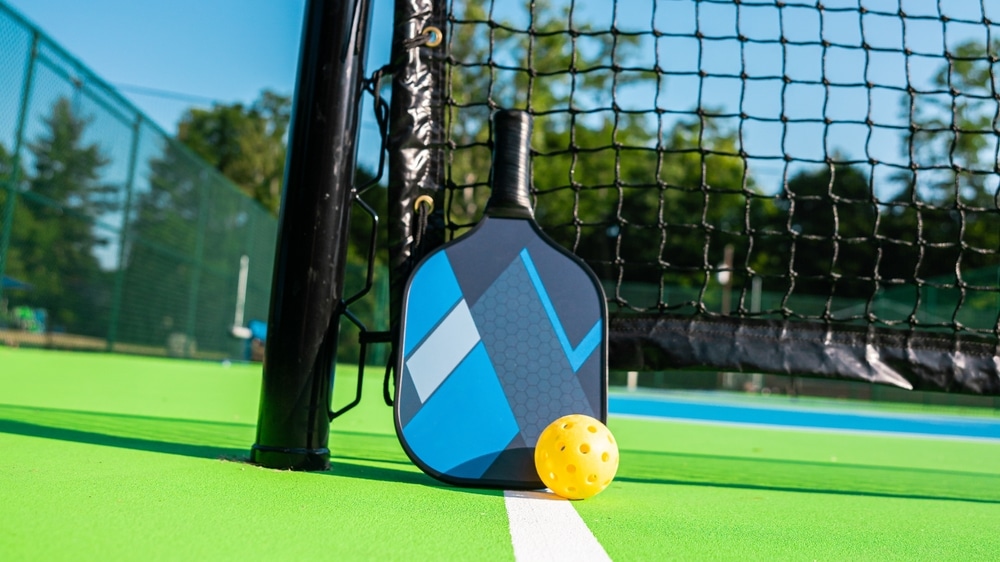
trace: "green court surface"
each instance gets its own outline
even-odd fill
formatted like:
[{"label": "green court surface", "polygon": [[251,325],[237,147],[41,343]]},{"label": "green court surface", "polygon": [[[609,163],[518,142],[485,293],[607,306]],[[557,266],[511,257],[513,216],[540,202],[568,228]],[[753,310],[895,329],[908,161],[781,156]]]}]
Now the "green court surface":
[{"label": "green court surface", "polygon": [[[324,474],[266,470],[245,462],[254,439],[261,366],[4,348],[0,349],[0,560],[292,560],[513,560],[514,552],[502,490],[452,488],[427,477],[409,462],[395,438],[390,409],[382,404],[380,371],[373,370],[361,405],[332,424],[333,468]],[[613,418],[608,422],[623,451],[618,477],[602,495],[571,504],[613,560],[997,560],[1000,543],[1000,441],[870,435]],[[338,375],[337,402],[346,403],[353,388],[352,375]]]}]

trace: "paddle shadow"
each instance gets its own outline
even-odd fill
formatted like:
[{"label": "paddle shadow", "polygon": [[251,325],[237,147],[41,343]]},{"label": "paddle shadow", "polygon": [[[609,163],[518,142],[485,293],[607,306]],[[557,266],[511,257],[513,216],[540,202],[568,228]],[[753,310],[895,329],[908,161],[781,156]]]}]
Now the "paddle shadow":
[{"label": "paddle shadow", "polygon": [[433,488],[448,491],[467,494],[494,496],[498,497],[502,496],[502,491],[494,488],[481,488],[459,487],[439,481],[421,472],[403,470],[395,468],[355,464],[350,462],[346,462],[335,456],[331,461],[331,469],[320,474],[384,482],[396,482]]}]

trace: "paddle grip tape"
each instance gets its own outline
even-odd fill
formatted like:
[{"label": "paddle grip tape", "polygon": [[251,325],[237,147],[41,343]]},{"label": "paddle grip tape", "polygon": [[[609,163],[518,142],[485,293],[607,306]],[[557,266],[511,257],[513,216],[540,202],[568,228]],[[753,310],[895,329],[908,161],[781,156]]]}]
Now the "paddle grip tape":
[{"label": "paddle grip tape", "polygon": [[485,212],[488,216],[533,219],[533,212],[530,197],[531,174],[530,163],[530,144],[532,125],[531,116],[526,112],[514,110],[500,110],[493,115],[494,136],[493,165],[490,178],[492,190]]}]

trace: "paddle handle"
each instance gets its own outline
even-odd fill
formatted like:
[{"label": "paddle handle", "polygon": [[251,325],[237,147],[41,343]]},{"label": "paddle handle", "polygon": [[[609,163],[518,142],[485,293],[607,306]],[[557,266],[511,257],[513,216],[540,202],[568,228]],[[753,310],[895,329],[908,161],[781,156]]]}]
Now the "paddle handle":
[{"label": "paddle handle", "polygon": [[516,110],[502,110],[496,112],[493,117],[494,136],[493,159],[490,182],[492,191],[484,213],[488,216],[514,218],[534,218],[530,195],[531,175],[530,146],[532,123],[530,114]]}]

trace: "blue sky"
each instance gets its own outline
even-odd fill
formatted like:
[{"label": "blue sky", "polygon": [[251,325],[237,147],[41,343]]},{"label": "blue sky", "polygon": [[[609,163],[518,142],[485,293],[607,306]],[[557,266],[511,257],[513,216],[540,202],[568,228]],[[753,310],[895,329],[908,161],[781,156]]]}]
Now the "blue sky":
[{"label": "blue sky", "polygon": [[[976,0],[825,0],[826,9],[818,10],[811,0],[788,0],[782,9],[756,2],[734,3],[655,0],[620,0],[617,11],[609,0],[579,0],[573,4],[575,26],[587,20],[605,31],[612,20],[620,30],[642,32],[641,42],[628,65],[663,68],[662,87],[654,80],[578,97],[576,103],[607,110],[613,97],[622,107],[647,112],[657,106],[690,119],[696,104],[728,113],[722,125],[738,131],[753,179],[764,192],[777,192],[788,178],[805,169],[817,169],[826,155],[842,155],[861,162],[870,157],[880,163],[870,168],[878,197],[889,196],[900,184],[891,178],[909,162],[900,142],[908,118],[903,109],[903,90],[908,86],[927,91],[932,75],[947,64],[942,52],[970,39],[985,41],[989,28],[980,22],[984,16],[1000,22],[1000,2],[986,4]],[[291,95],[294,85],[305,0],[0,0],[7,3],[127,98],[170,135],[186,108],[221,103],[251,103],[264,88]],[[101,172],[107,181],[123,186],[132,134],[126,123],[105,118],[88,129],[112,163]],[[374,18],[367,73],[387,62],[391,33],[392,0],[373,0]],[[21,68],[8,62],[1,70],[12,76],[0,83],[0,144],[13,138]],[[369,107],[363,109],[359,164],[372,171],[378,160],[378,133]],[[482,0],[498,18],[524,30],[530,24],[522,1]],[[39,87],[33,102],[45,109],[68,85],[64,78],[50,79],[47,88]],[[909,15],[904,21],[892,14],[860,12],[858,2],[885,10],[902,5]],[[140,162],[148,162],[155,154],[156,146],[139,143]],[[27,138],[33,138],[44,122],[37,115],[28,122]],[[507,52],[496,52],[492,63],[518,65]],[[511,83],[510,71],[497,70],[497,81]],[[176,93],[180,96],[147,95],[148,89]],[[109,227],[120,228],[121,216],[107,218]],[[753,40],[744,44],[736,39],[737,31]],[[706,35],[701,42],[693,36],[695,29]],[[819,46],[819,38],[832,42],[829,48]],[[787,37],[792,44],[779,45],[778,37]],[[578,47],[585,50],[587,41],[580,37]],[[138,178],[148,177],[148,171],[140,168]],[[739,80],[742,71],[752,79]],[[652,26],[662,35],[653,38]]]},{"label": "blue sky", "polygon": [[[193,105],[209,106],[213,101],[225,103],[253,101],[264,88],[291,95],[294,85],[305,0],[3,0],[42,30],[104,80],[115,86],[142,111],[168,133],[175,132],[176,124],[184,110]],[[375,37],[391,35],[391,1],[374,0]],[[375,68],[388,60],[388,41],[372,41],[369,48],[369,68]],[[366,144],[372,144],[374,120],[366,113],[366,124],[363,130]],[[141,88],[186,94],[175,99],[145,94]]]},{"label": "blue sky", "polygon": [[[905,165],[900,147],[901,91],[908,83],[922,87],[943,63],[942,48],[983,34],[986,26],[939,22],[941,15],[973,21],[983,17],[980,0],[901,0],[910,17],[904,24],[898,17],[858,13],[858,0],[826,0],[827,12],[819,12],[809,0],[792,0],[780,19],[774,6],[723,4],[661,1],[654,13],[652,0],[628,0],[628,9],[613,10],[607,0],[590,0],[575,8],[578,18],[605,28],[613,18],[620,29],[649,30],[653,18],[657,29],[668,34],[655,41],[645,35],[639,58],[631,63],[651,67],[655,58],[668,73],[661,100],[652,85],[619,88],[616,99],[626,108],[646,110],[654,106],[689,113],[699,96],[704,106],[744,112],[756,118],[740,122],[745,149],[759,159],[749,161],[755,177],[773,188],[782,182],[782,156],[817,161],[832,153]],[[252,101],[264,88],[290,94],[294,83],[305,0],[4,0],[113,86],[170,134],[184,110],[193,105]],[[369,52],[368,73],[388,60],[392,1],[374,0],[374,26]],[[360,163],[371,169],[377,160],[376,128],[369,108],[364,109]],[[526,15],[513,0],[484,0],[500,18],[526,28]],[[771,43],[748,43],[743,52],[733,35],[737,29],[752,39],[772,39]],[[783,34],[791,39],[814,43],[783,48],[772,41]],[[862,4],[886,10],[901,5],[889,0],[866,1]],[[180,99],[145,94],[140,88],[180,93]],[[689,35],[695,30],[729,39],[699,41]],[[782,125],[774,121],[781,115],[810,122]],[[740,71],[767,79],[742,82],[735,77]],[[839,45],[825,50],[814,44],[820,36]],[[783,73],[796,81],[812,81],[785,86],[778,77]],[[818,82],[825,75],[835,86],[825,90]],[[859,123],[870,115],[878,126],[869,128]],[[901,52],[904,46],[918,54],[906,60]],[[883,87],[868,90],[862,84],[868,79]],[[887,50],[862,50],[862,41]],[[1000,18],[1000,9],[989,7],[987,16]],[[695,74],[701,69],[713,75],[703,81]],[[818,119],[833,118],[834,125],[824,128]],[[593,102],[607,107],[609,100],[598,99]]]}]

